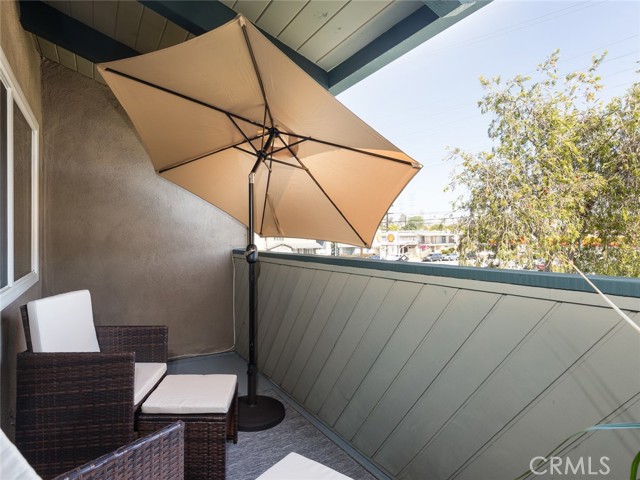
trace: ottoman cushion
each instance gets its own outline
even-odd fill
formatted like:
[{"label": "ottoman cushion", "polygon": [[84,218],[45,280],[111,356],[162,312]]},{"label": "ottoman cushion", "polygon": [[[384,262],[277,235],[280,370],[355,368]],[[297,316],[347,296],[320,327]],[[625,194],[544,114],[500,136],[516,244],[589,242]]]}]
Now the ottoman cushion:
[{"label": "ottoman cushion", "polygon": [[229,409],[236,390],[237,375],[212,374],[206,375],[167,375],[142,405],[142,414],[193,414],[216,413],[226,413]]}]

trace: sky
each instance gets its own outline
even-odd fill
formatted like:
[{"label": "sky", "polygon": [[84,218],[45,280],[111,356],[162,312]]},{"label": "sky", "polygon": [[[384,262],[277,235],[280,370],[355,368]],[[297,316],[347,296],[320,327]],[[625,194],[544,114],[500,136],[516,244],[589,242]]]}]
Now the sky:
[{"label": "sky", "polygon": [[444,161],[448,147],[459,147],[468,152],[477,152],[492,148],[486,132],[491,118],[480,113],[476,103],[484,95],[479,82],[479,76],[511,78],[519,74],[531,74],[556,48],[560,49],[559,71],[564,73],[587,68],[593,55],[607,51],[607,57],[599,70],[604,86],[601,96],[603,100],[622,95],[634,81],[640,81],[640,0],[549,1],[545,0],[496,0],[368,77],[338,96],[339,100],[398,147],[424,166],[395,202],[389,212],[429,216],[429,212],[450,212],[452,202],[461,192],[442,192],[449,182],[455,164]]}]

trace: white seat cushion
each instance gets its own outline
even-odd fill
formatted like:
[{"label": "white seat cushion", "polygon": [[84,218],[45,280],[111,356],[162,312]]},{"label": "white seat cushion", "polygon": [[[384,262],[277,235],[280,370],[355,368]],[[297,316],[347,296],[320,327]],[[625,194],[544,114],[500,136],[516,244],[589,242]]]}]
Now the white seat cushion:
[{"label": "white seat cushion", "polygon": [[2,430],[0,430],[0,479],[41,480],[41,478],[33,469],[15,446],[6,436]]},{"label": "white seat cushion", "polygon": [[350,478],[326,466],[293,452],[289,454],[262,474],[255,480],[351,480]]},{"label": "white seat cushion", "polygon": [[160,384],[147,399],[142,406],[142,412],[152,414],[170,414],[226,413],[228,411],[235,392],[237,380],[236,375],[208,374],[210,375],[167,375]]},{"label": "white seat cushion", "polygon": [[90,294],[88,290],[83,290],[63,294],[32,301],[27,304],[33,352],[99,352],[100,350],[94,325]]},{"label": "white seat cushion", "polygon": [[141,402],[144,398],[156,385],[167,371],[167,367],[165,363],[135,363],[134,386],[134,406]]}]

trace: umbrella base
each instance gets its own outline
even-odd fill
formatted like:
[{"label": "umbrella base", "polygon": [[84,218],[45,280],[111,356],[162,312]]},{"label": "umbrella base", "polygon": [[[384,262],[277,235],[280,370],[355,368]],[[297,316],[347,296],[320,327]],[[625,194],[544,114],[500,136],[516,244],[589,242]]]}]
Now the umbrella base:
[{"label": "umbrella base", "polygon": [[248,405],[248,396],[238,397],[238,430],[250,432],[266,430],[279,424],[285,418],[285,409],[283,404],[279,401],[270,397],[257,395],[255,405]]}]

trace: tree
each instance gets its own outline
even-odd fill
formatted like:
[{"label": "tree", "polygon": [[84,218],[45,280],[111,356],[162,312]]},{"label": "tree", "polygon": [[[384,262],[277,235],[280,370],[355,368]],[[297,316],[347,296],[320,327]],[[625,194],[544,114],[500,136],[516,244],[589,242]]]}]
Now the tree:
[{"label": "tree", "polygon": [[411,216],[407,221],[405,227],[406,230],[419,230],[423,229],[424,225],[424,220],[422,216]]},{"label": "tree", "polygon": [[539,80],[520,75],[503,83],[499,77],[479,80],[486,92],[479,104],[482,113],[493,115],[488,134],[494,144],[491,151],[472,154],[456,148],[448,156],[460,164],[450,183],[450,188],[464,187],[465,191],[453,206],[468,212],[458,225],[462,253],[483,249],[494,251],[501,266],[517,265],[531,268],[541,260],[545,270],[570,271],[572,262],[583,271],[609,275],[640,276],[640,83],[634,83],[625,94],[606,103],[597,99],[597,93],[602,88],[597,71],[605,56],[595,57],[587,70],[560,76],[558,72],[559,51],[537,67]]}]

